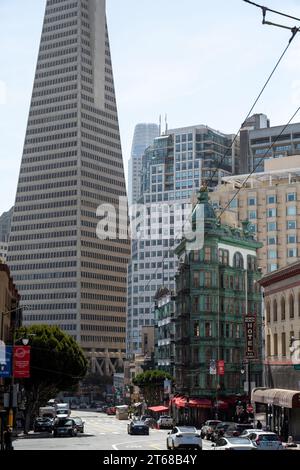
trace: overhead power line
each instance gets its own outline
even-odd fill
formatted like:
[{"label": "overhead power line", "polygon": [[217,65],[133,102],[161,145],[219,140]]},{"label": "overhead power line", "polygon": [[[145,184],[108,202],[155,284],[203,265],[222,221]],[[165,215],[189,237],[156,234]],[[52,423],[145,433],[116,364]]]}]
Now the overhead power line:
[{"label": "overhead power line", "polygon": [[255,171],[260,165],[265,158],[268,153],[276,143],[294,118],[298,113],[300,109],[300,105],[295,112],[293,114],[287,123],[282,129],[280,133],[276,136],[276,138],[268,148],[256,165],[255,165],[253,169],[245,179],[242,184],[240,188],[238,188],[236,192],[227,204],[222,210],[218,217],[218,219],[220,219],[224,212],[228,209],[230,205],[237,196],[241,190],[245,187],[245,185]]},{"label": "overhead power line", "polygon": [[269,8],[251,1],[249,0],[242,0],[245,2],[262,9],[262,10],[267,12],[268,11],[285,17],[296,20],[296,21],[300,21],[300,18],[295,17],[279,11],[272,9]]}]

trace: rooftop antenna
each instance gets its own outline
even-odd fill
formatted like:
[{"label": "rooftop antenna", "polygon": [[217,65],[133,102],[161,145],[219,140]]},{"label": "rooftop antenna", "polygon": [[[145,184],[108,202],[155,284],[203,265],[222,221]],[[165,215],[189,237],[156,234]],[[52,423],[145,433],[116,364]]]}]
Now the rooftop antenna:
[{"label": "rooftop antenna", "polygon": [[165,132],[166,136],[168,132],[168,126],[167,117],[167,113],[165,116]]},{"label": "rooftop antenna", "polygon": [[162,134],[162,128],[161,123],[162,125],[162,118],[160,114],[159,117],[159,136],[163,135]]}]

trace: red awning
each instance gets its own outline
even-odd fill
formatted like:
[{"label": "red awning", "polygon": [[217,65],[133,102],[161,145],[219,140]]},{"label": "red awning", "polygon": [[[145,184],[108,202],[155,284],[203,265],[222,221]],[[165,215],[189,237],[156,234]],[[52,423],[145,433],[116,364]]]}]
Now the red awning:
[{"label": "red awning", "polygon": [[189,407],[198,408],[204,408],[208,409],[212,407],[212,405],[211,400],[207,399],[201,399],[195,398],[197,399],[190,399],[188,405]]},{"label": "red awning", "polygon": [[184,408],[187,403],[187,401],[185,397],[176,397],[174,401],[176,407],[180,408]]},{"label": "red awning", "polygon": [[152,407],[148,407],[148,410],[150,410],[154,412],[164,412],[169,411],[169,408],[164,406],[154,406]]},{"label": "red awning", "polygon": [[223,410],[227,410],[229,408],[229,404],[227,400],[226,401],[222,400],[218,400],[217,403],[218,408]]}]

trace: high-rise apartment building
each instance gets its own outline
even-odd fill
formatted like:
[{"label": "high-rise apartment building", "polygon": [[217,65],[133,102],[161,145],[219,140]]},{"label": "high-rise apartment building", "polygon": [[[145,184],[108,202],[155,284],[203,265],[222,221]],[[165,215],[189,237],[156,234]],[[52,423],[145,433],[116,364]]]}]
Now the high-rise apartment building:
[{"label": "high-rise apartment building", "polygon": [[[135,237],[132,242],[132,256],[128,271],[127,345],[127,351],[129,355],[141,352],[141,327],[154,324],[155,308],[154,296],[158,289],[162,286],[174,291],[175,285],[174,277],[177,266],[177,257],[172,253],[181,236],[181,230],[190,211],[185,205],[191,202],[192,194],[198,190],[205,182],[211,186],[218,183],[224,175],[231,174],[237,152],[237,146],[231,148],[232,136],[225,135],[206,126],[200,125],[171,130],[165,135],[156,138],[151,146],[147,148],[143,157],[142,170],[141,196],[138,202],[143,205],[142,221],[139,228],[139,237]],[[220,164],[220,168],[214,173],[212,183],[210,179],[215,168]]]},{"label": "high-rise apartment building", "polygon": [[142,159],[145,149],[152,144],[154,139],[159,136],[159,125],[152,123],[140,123],[135,126],[134,135],[132,144],[131,157],[129,161],[128,168],[128,193],[129,203],[133,204],[137,202],[140,195],[141,176],[142,164]]},{"label": "high-rise apartment building", "polygon": [[[111,58],[105,11],[105,0],[47,0],[19,178],[11,232],[8,261],[22,300],[27,307],[24,313],[24,324],[44,323],[57,325],[78,340],[85,351],[93,351],[106,360],[104,369],[99,369],[99,373],[113,373],[113,358],[120,361],[125,351],[126,291],[127,262],[130,250],[129,242],[118,238],[119,230],[115,239],[100,240],[96,235],[96,228],[99,221],[96,212],[99,205],[109,204],[118,209],[119,197],[126,196],[124,173]],[[117,220],[127,217],[121,213]]]},{"label": "high-rise apartment building", "polygon": [[[256,235],[257,240],[263,243],[263,247],[258,250],[258,262],[265,273],[274,271],[296,261],[300,254],[300,193],[299,189],[300,175],[300,155],[293,156],[265,161],[265,172],[255,173],[245,182],[248,174],[223,178],[222,184],[216,188],[215,192],[210,193],[210,198],[222,212],[225,208],[221,220],[237,225],[247,219],[251,224],[250,228]],[[232,198],[237,192],[238,188],[242,188],[234,199]]]},{"label": "high-rise apartment building", "polygon": [[243,174],[251,171],[260,172],[264,172],[264,159],[275,158],[280,158],[295,154],[299,154],[300,144],[300,123],[291,124],[286,127],[282,125],[270,127],[270,122],[265,114],[257,114],[252,116],[244,123],[240,133],[240,150],[239,173]]}]

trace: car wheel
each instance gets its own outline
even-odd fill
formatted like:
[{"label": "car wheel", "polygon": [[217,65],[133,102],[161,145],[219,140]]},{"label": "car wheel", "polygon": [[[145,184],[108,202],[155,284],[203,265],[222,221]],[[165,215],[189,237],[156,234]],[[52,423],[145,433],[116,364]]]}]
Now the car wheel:
[{"label": "car wheel", "polygon": [[53,437],[57,437],[57,432],[55,431],[54,430]]}]

